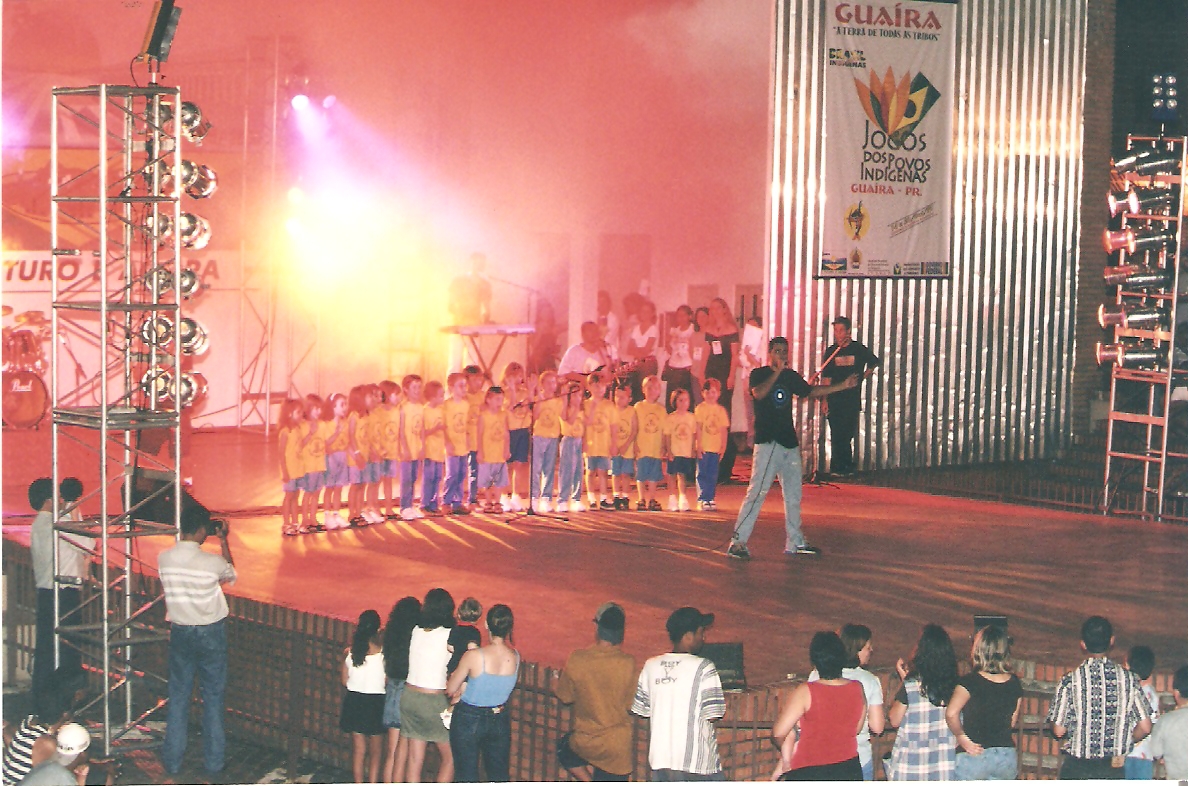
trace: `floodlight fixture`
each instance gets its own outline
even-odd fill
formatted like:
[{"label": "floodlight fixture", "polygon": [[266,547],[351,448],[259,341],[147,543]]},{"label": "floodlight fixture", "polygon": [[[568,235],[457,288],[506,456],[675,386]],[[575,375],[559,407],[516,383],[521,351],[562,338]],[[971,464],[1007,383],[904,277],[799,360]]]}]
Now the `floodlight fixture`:
[{"label": "floodlight fixture", "polygon": [[1113,168],[1120,173],[1153,174],[1176,174],[1180,160],[1179,154],[1170,151],[1151,149],[1133,151],[1128,155],[1113,161]]},{"label": "floodlight fixture", "polygon": [[1107,266],[1104,271],[1104,279],[1107,285],[1120,285],[1127,289],[1135,290],[1160,289],[1169,285],[1171,281],[1170,273],[1166,270],[1139,265]]},{"label": "floodlight fixture", "polygon": [[1155,369],[1163,365],[1167,356],[1166,349],[1157,348],[1149,342],[1140,342],[1136,344],[1110,343],[1103,343],[1099,342],[1096,346],[1096,357],[1099,365],[1111,364],[1125,368],[1134,369]]},{"label": "floodlight fixture", "polygon": [[155,60],[161,63],[167,61],[171,47],[179,22],[182,9],[175,6],[175,0],[156,0],[141,49],[136,59],[142,61]]},{"label": "floodlight fixture", "polygon": [[[206,120],[200,107],[193,102],[183,101],[180,110],[180,123],[182,132],[186,139],[199,146],[213,125]],[[160,106],[160,121],[165,124],[175,119],[174,105],[163,101]]]},{"label": "floodlight fixture", "polygon": [[1134,254],[1141,250],[1154,250],[1173,243],[1176,235],[1170,231],[1157,229],[1137,230],[1131,226],[1116,230],[1106,229],[1103,234],[1103,245],[1107,254],[1120,250],[1124,250],[1129,254]]},{"label": "floodlight fixture", "polygon": [[218,186],[217,176],[211,168],[205,165],[200,165],[188,160],[181,160],[181,184],[186,193],[193,198],[198,199],[206,198],[214,194]]},{"label": "floodlight fixture", "polygon": [[1161,73],[1152,76],[1151,99],[1152,119],[1165,123],[1176,120],[1178,113],[1178,77],[1173,73]]},{"label": "floodlight fixture", "polygon": [[[166,267],[158,267],[149,272],[145,278],[145,284],[151,289],[155,287],[159,294],[173,290],[173,272]],[[196,271],[190,268],[183,268],[180,274],[180,290],[184,299],[189,299],[201,293],[202,287],[201,280]]]},{"label": "floodlight fixture", "polygon": [[1104,304],[1098,307],[1098,320],[1101,328],[1118,327],[1154,330],[1167,325],[1167,312],[1161,309],[1145,306],[1129,306],[1125,304]]}]

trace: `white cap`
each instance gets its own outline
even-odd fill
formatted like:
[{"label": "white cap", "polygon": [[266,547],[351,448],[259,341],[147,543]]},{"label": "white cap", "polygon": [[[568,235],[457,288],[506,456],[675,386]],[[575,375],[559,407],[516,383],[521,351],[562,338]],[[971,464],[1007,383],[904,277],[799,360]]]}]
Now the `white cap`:
[{"label": "white cap", "polygon": [[89,732],[81,725],[77,723],[71,722],[63,725],[57,732],[57,761],[64,766],[69,766],[89,747],[91,740]]}]

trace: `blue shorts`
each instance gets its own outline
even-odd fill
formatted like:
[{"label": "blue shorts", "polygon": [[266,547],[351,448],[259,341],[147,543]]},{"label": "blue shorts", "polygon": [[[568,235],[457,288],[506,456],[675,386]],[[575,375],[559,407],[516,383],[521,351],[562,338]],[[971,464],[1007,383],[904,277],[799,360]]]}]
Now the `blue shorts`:
[{"label": "blue shorts", "polygon": [[349,470],[346,451],[338,451],[327,454],[326,488],[340,488],[349,484]]},{"label": "blue shorts", "polygon": [[635,470],[635,463],[634,459],[618,456],[614,456],[611,460],[611,474],[614,476],[629,476],[634,474]]},{"label": "blue shorts", "polygon": [[531,436],[528,428],[514,429],[509,431],[510,453],[509,463],[527,463],[529,459],[529,448]]},{"label": "blue shorts", "polygon": [[364,483],[377,483],[384,477],[383,470],[383,461],[377,461],[375,462],[370,462],[364,467],[362,476]]},{"label": "blue shorts", "polygon": [[283,482],[282,489],[285,493],[292,493],[300,490],[298,483],[300,479],[298,478],[293,478],[286,482]]},{"label": "blue shorts", "polygon": [[350,485],[358,485],[364,483],[364,469],[350,465],[348,468],[348,480]]},{"label": "blue shorts", "polygon": [[689,483],[693,483],[695,479],[696,467],[696,460],[690,457],[683,457],[679,456],[672,459],[668,462],[668,474],[675,476],[682,476]]},{"label": "blue shorts", "polygon": [[611,467],[611,461],[610,457],[602,456],[586,456],[586,467],[587,471],[608,471]]},{"label": "blue shorts", "polygon": [[499,463],[480,463],[478,466],[478,486],[480,489],[493,487],[498,488],[508,487],[509,483],[507,465],[506,463],[501,462]]},{"label": "blue shorts", "polygon": [[658,482],[664,479],[662,459],[649,457],[641,457],[636,460],[636,480],[642,482]]},{"label": "blue shorts", "polygon": [[381,466],[381,478],[396,478],[400,477],[400,466],[401,462],[395,459],[385,459],[380,462]]},{"label": "blue shorts", "polygon": [[298,488],[307,492],[318,492],[325,486],[325,471],[320,472],[312,472],[308,473],[298,480]]}]

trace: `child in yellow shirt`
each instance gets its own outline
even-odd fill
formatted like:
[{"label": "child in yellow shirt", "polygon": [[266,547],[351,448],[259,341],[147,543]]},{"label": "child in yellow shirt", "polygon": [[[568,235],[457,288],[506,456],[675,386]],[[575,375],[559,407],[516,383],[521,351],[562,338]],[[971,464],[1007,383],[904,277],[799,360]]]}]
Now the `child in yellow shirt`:
[{"label": "child in yellow shirt", "polygon": [[560,426],[561,435],[558,471],[560,489],[556,509],[560,513],[585,511],[586,507],[581,500],[582,462],[582,447],[585,430],[585,421],[582,411],[582,394],[580,390],[573,390],[563,397],[562,420]]},{"label": "child in yellow shirt", "polygon": [[400,517],[406,521],[415,520],[423,517],[422,511],[414,507],[414,494],[424,455],[423,432],[424,405],[422,398],[423,381],[419,375],[411,374],[405,376],[402,382],[405,400],[399,407],[400,469],[401,487],[401,504]]},{"label": "child in yellow shirt", "polygon": [[671,398],[673,411],[666,416],[664,430],[665,451],[668,462],[669,488],[670,492],[668,510],[672,512],[684,512],[691,509],[685,492],[687,487],[695,482],[695,451],[696,421],[693,413],[689,411],[691,396],[688,390],[678,387],[672,393]]},{"label": "child in yellow shirt", "polygon": [[523,510],[523,496],[519,493],[522,488],[526,496],[530,494],[527,481],[532,413],[530,394],[526,381],[524,368],[520,363],[512,361],[504,369],[503,384],[508,421],[510,453],[508,464],[510,487],[510,496],[500,502],[505,504],[509,511],[518,512]]},{"label": "child in yellow shirt", "polygon": [[614,498],[614,510],[630,510],[629,492],[635,469],[635,454],[634,450],[637,431],[637,422],[636,413],[631,404],[631,390],[629,384],[623,382],[616,385],[614,390],[615,418],[613,425],[613,454],[611,458],[611,479]]},{"label": "child in yellow shirt", "polygon": [[541,372],[539,394],[534,406],[532,432],[532,468],[530,489],[532,510],[546,514],[550,510],[554,494],[554,487],[561,431],[562,413],[565,407],[564,399],[558,396],[558,377],[555,371]]},{"label": "child in yellow shirt", "polygon": [[304,409],[301,401],[296,399],[286,399],[282,404],[278,426],[278,442],[280,449],[280,466],[284,495],[281,509],[282,513],[282,534],[287,535],[297,535],[303,532],[300,527],[299,512],[300,481],[304,475],[304,468],[299,458],[299,444],[303,425]]},{"label": "child in yellow shirt", "polygon": [[504,395],[502,388],[494,385],[486,390],[484,405],[478,420],[478,486],[483,498],[483,513],[494,514],[506,512],[499,501],[502,494],[506,493],[508,482],[507,460],[510,454],[507,412],[503,409]]},{"label": "child in yellow shirt", "polygon": [[694,414],[697,426],[696,437],[697,475],[699,510],[716,510],[716,490],[720,457],[729,436],[730,415],[720,403],[721,385],[717,379],[707,379],[703,385],[703,402],[696,407]]},{"label": "child in yellow shirt", "polygon": [[607,497],[607,477],[610,471],[613,442],[613,427],[618,419],[614,403],[606,399],[607,382],[596,372],[589,375],[588,386],[591,396],[584,406],[585,428],[584,450],[587,474],[587,495],[590,509],[607,511],[615,509]]},{"label": "child in yellow shirt", "polygon": [[470,405],[467,398],[468,384],[466,375],[456,372],[448,375],[447,380],[450,396],[442,406],[445,428],[446,468],[446,478],[443,502],[446,509],[454,515],[467,515],[469,510],[465,503],[469,478],[469,435]]},{"label": "child in yellow shirt", "polygon": [[478,418],[485,405],[486,375],[478,365],[468,365],[463,370],[467,383],[466,398],[470,406],[468,418],[469,470],[469,504],[473,505],[477,504],[477,484],[478,446],[479,442],[478,431]]},{"label": "child in yellow shirt", "polygon": [[323,410],[323,416],[331,425],[325,444],[326,456],[326,490],[323,503],[325,511],[324,523],[327,530],[345,528],[349,526],[348,521],[340,515],[342,500],[342,489],[349,484],[349,465],[348,458],[349,436],[347,426],[347,399],[342,393],[335,393],[329,397]]},{"label": "child in yellow shirt", "polygon": [[440,512],[438,498],[446,460],[446,429],[444,413],[444,388],[441,382],[434,380],[425,384],[424,389],[425,404],[423,414],[424,456],[421,503],[421,510],[426,513],[435,514]]},{"label": "child in yellow shirt", "polygon": [[373,432],[382,465],[381,480],[388,518],[393,518],[397,511],[396,498],[393,492],[394,480],[400,476],[399,444],[399,407],[401,403],[402,393],[400,385],[390,380],[386,380],[379,383],[380,392],[377,405],[371,414],[373,419]]},{"label": "child in yellow shirt", "polygon": [[644,400],[634,404],[638,425],[635,445],[636,465],[636,476],[638,495],[637,510],[662,511],[662,507],[657,497],[657,483],[663,479],[663,431],[666,409],[660,401],[661,383],[655,375],[649,375],[643,382]]}]

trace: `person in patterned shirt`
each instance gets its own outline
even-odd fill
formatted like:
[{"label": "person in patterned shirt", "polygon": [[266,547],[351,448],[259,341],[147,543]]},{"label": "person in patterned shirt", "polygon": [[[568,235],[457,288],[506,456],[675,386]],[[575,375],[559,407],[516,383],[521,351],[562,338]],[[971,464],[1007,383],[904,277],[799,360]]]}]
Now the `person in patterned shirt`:
[{"label": "person in patterned shirt", "polygon": [[1047,716],[1055,737],[1060,740],[1063,753],[1060,775],[1061,779],[1124,779],[1124,758],[1135,742],[1147,736],[1152,728],[1150,708],[1136,676],[1106,656],[1114,642],[1113,627],[1105,617],[1093,616],[1084,621],[1081,631],[1081,645],[1088,657],[1077,669],[1065,675],[1058,685]]}]

